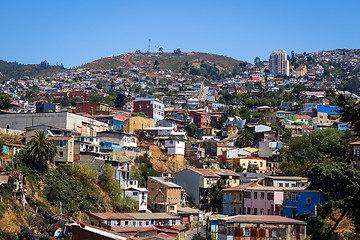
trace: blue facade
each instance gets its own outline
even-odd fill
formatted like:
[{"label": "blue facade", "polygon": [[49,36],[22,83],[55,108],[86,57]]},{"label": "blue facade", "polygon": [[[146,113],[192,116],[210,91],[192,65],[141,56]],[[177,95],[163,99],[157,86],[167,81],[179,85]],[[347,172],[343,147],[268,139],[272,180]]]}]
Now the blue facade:
[{"label": "blue facade", "polygon": [[230,192],[225,191],[224,193],[223,191],[223,214],[228,215],[232,215],[232,193]]},{"label": "blue facade", "polygon": [[328,106],[320,105],[318,106],[317,107],[317,112],[322,112],[332,115],[338,115],[340,114],[339,110],[340,111],[343,109],[340,107],[332,106]]},{"label": "blue facade", "polygon": [[118,150],[123,151],[125,150],[121,148],[119,144],[116,144],[108,142],[101,141],[100,144],[100,149]]},{"label": "blue facade", "polygon": [[124,127],[124,121],[122,120],[117,119],[113,118],[112,127],[113,125],[113,130],[122,130]]},{"label": "blue facade", "polygon": [[350,130],[350,124],[348,123],[337,123],[336,126],[338,130],[344,130],[342,131],[349,130]]},{"label": "blue facade", "polygon": [[[305,190],[301,191],[297,191],[291,190],[293,191],[284,191],[284,198],[282,215],[286,217],[293,218],[294,218],[298,215],[303,214],[307,214],[311,217],[315,216],[316,212],[316,205],[320,203],[322,206],[325,202],[324,195],[322,192],[318,191],[310,191]],[[285,196],[295,194],[298,196],[296,197],[292,196],[288,198]]]}]

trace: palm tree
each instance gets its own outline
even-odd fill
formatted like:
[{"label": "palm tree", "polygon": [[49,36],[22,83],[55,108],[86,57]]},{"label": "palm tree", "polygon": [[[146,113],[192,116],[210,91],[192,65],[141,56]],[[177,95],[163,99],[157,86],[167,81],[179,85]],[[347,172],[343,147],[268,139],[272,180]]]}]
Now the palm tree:
[{"label": "palm tree", "polygon": [[57,153],[57,148],[55,144],[55,143],[49,141],[46,137],[44,131],[36,131],[35,135],[33,136],[32,137],[28,144],[28,148],[27,148],[26,152],[31,159],[36,163],[47,166],[48,161],[54,160],[53,159]]}]

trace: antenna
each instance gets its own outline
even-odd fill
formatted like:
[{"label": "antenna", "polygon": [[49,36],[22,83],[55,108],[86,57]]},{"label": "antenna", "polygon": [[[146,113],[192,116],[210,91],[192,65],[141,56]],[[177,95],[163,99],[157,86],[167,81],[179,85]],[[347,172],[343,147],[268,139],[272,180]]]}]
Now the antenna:
[{"label": "antenna", "polygon": [[147,52],[150,53],[151,39],[149,39],[148,50]]}]

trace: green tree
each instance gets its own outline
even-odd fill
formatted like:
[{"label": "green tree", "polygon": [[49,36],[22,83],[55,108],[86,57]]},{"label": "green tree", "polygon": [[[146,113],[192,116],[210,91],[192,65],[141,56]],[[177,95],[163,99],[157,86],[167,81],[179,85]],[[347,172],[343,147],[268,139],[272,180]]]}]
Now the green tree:
[{"label": "green tree", "polygon": [[155,66],[159,66],[160,64],[158,60],[155,60],[154,64]]},{"label": "green tree", "polygon": [[356,135],[360,135],[360,105],[358,104],[356,99],[352,98],[348,98],[341,94],[336,98],[336,101],[339,107],[342,108],[339,112],[341,115],[341,120],[345,122],[350,122],[351,128],[355,133]]},{"label": "green tree", "polygon": [[254,60],[254,65],[258,65],[261,61],[259,57],[256,57]]},{"label": "green tree", "polygon": [[123,94],[119,93],[118,93],[115,99],[114,103],[116,108],[121,108],[126,104],[127,100],[127,99]]},{"label": "green tree", "polygon": [[163,47],[160,47],[158,51],[161,53],[163,53]]},{"label": "green tree", "polygon": [[145,113],[141,112],[139,112],[132,115],[135,117],[146,117]]},{"label": "green tree", "polygon": [[32,161],[40,165],[41,166],[47,166],[48,162],[53,160],[57,153],[57,148],[55,144],[47,139],[45,135],[44,131],[36,131],[34,136],[31,137],[31,139],[27,145],[28,145],[28,147],[26,151],[27,155],[31,158]]},{"label": "green tree", "polygon": [[314,130],[311,134],[291,139],[288,143],[288,147],[283,149],[279,159],[281,163],[281,170],[283,175],[305,175],[315,163],[343,162],[347,162],[347,157],[350,151],[349,142],[352,140],[350,131],[341,131],[334,128],[329,128],[322,130]]},{"label": "green tree", "polygon": [[205,199],[207,202],[210,198],[210,203],[211,205],[222,206],[223,200],[223,195],[222,190],[226,188],[230,187],[226,182],[225,180],[221,179],[220,179],[215,183],[213,184],[206,190]]},{"label": "green tree", "polygon": [[243,130],[240,134],[238,138],[236,140],[235,145],[239,147],[246,147],[250,146],[254,143],[254,139],[253,135],[249,132],[245,130]]},{"label": "green tree", "polygon": [[0,97],[0,109],[5,110],[7,110],[9,107],[12,101],[11,100],[10,96],[6,94],[1,94]]},{"label": "green tree", "polygon": [[185,128],[185,129],[187,133],[190,137],[197,137],[197,131],[198,129],[196,125],[194,124],[196,123],[191,122],[193,123],[188,124]]}]

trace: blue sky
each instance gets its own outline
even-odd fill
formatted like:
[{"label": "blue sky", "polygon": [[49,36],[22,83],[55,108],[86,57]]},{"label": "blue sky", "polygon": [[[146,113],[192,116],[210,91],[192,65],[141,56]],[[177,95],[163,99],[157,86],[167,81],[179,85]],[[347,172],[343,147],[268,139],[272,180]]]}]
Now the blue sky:
[{"label": "blue sky", "polygon": [[291,49],[297,52],[309,52],[342,48],[360,48],[359,44],[360,32],[358,28],[360,24],[360,1],[356,0],[339,1],[277,0],[260,0],[256,1],[230,0],[217,1],[187,0],[178,1],[172,0],[161,1],[157,0],[132,1],[112,0],[32,0],[14,1],[2,1],[0,8],[0,60],[15,61],[22,63],[38,63],[43,60],[48,60],[51,64],[62,63],[67,67],[77,66],[101,58],[135,51],[137,49],[147,51],[148,39],[151,39],[151,50],[155,52],[155,45],[163,47],[165,52],[171,52],[177,48],[187,52],[195,51],[212,53],[229,56],[239,60],[253,61],[256,56],[266,60],[273,50],[284,49],[290,54]]}]

